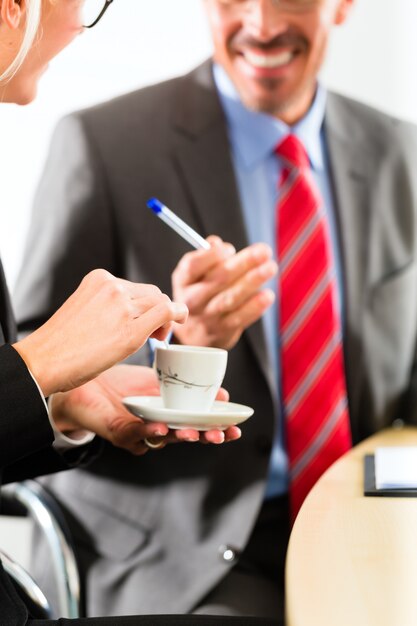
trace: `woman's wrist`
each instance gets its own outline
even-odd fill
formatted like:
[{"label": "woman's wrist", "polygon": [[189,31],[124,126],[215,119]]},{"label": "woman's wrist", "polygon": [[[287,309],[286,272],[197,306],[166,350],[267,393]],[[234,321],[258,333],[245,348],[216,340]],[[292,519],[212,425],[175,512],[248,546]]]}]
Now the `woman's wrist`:
[{"label": "woman's wrist", "polygon": [[42,349],[36,345],[36,340],[32,334],[19,341],[11,345],[18,353],[36,381],[44,397],[48,397],[56,390],[56,386],[53,381],[54,375],[53,373],[55,368],[51,362],[42,366]]},{"label": "woman's wrist", "polygon": [[83,440],[91,436],[92,434],[90,430],[86,429],[75,419],[73,414],[68,409],[68,392],[56,393],[49,396],[48,401],[49,415],[52,426],[54,430],[70,440],[77,441]]}]

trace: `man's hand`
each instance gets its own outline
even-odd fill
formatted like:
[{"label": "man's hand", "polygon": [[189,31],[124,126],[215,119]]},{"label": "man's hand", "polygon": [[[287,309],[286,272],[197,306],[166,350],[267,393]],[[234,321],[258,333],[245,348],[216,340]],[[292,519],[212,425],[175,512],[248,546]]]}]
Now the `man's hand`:
[{"label": "man's hand", "polygon": [[[51,404],[52,417],[58,430],[69,436],[76,431],[87,430],[94,432],[114,445],[125,449],[136,455],[141,455],[150,450],[144,442],[145,438],[165,444],[177,442],[192,442],[213,443],[217,444],[238,439],[242,433],[238,427],[230,427],[226,431],[214,430],[201,433],[193,429],[171,430],[163,423],[147,423],[131,414],[121,403],[122,397],[136,395],[159,395],[159,388],[157,378],[153,369],[145,367],[128,365],[118,365],[103,373],[94,380],[69,392],[54,394]],[[225,390],[220,390],[218,399],[227,400],[229,396]]]},{"label": "man's hand", "polygon": [[188,253],[181,259],[172,275],[173,296],[176,301],[185,303],[189,310],[188,321],[182,326],[175,324],[175,335],[182,344],[212,346],[230,349],[236,344],[244,330],[260,318],[274,300],[274,294],[270,289],[266,289],[262,286],[277,273],[277,264],[272,258],[272,252],[268,245],[262,243],[254,244],[237,253],[231,244],[223,242],[220,238],[212,236],[208,238],[212,248]]}]

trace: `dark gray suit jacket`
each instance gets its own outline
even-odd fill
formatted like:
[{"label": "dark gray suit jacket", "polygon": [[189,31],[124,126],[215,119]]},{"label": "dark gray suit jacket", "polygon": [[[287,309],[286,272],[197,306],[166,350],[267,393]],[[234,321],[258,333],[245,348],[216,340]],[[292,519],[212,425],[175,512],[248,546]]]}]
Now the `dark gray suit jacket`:
[{"label": "dark gray suit jacket", "polygon": [[[53,312],[91,268],[100,266],[132,280],[156,283],[169,294],[171,272],[188,246],[145,208],[147,198],[156,195],[203,235],[217,234],[240,249],[248,244],[229,149],[226,125],[213,83],[209,62],[188,75],[133,93],[64,119],[57,129],[37,196],[25,260],[15,299],[21,330],[33,328]],[[262,502],[273,438],[277,398],[261,322],[248,329],[231,353],[225,382],[232,400],[253,406],[256,414],[244,426],[241,441],[225,446],[178,445],[138,458],[111,448],[88,470],[48,479],[70,513],[88,575],[89,609],[102,614],[133,611],[152,612],[189,611],[232,566],[222,559],[223,546],[231,545],[238,551],[244,547]],[[416,422],[416,388],[417,276],[416,271],[417,129],[340,96],[330,93],[324,122],[338,221],[345,282],[345,356],[353,437],[356,442],[398,419]]]}]

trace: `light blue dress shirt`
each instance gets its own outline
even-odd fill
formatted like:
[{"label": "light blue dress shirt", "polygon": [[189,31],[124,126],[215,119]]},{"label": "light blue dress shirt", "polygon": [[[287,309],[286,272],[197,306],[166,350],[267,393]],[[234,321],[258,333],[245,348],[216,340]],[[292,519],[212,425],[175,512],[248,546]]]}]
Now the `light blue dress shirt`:
[{"label": "light blue dress shirt", "polygon": [[[342,283],[340,257],[334,208],[323,127],[326,98],[326,90],[319,85],[313,103],[305,117],[292,127],[270,115],[249,110],[242,104],[234,86],[221,66],[215,64],[213,69],[215,82],[226,119],[232,157],[248,239],[250,243],[265,242],[271,247],[277,259],[275,235],[275,216],[278,197],[278,183],[281,171],[279,160],[273,151],[283,138],[290,133],[295,134],[302,142],[308,154],[314,178],[321,192],[329,224],[336,267],[336,278],[339,306],[342,311]],[[278,425],[272,452],[266,492],[266,498],[282,494],[288,490],[288,465],[282,420],[276,415]],[[268,345],[275,348],[270,350],[272,368],[277,385],[278,397],[280,397],[280,343],[278,329],[277,280],[273,279],[268,285],[277,295],[275,303],[262,317]]]}]

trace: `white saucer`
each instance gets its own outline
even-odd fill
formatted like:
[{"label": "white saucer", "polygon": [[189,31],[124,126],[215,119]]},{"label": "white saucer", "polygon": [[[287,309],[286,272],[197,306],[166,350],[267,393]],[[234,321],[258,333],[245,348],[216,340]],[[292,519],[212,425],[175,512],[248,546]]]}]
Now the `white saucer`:
[{"label": "white saucer", "polygon": [[240,424],[250,417],[255,411],[250,407],[234,403],[221,401],[215,401],[212,410],[208,412],[189,411],[176,409],[168,409],[162,406],[162,398],[159,396],[134,396],[124,398],[123,403],[133,414],[151,422],[162,422],[167,424],[169,428],[176,429],[181,429],[190,428],[202,431],[213,429],[225,430],[229,426]]}]

